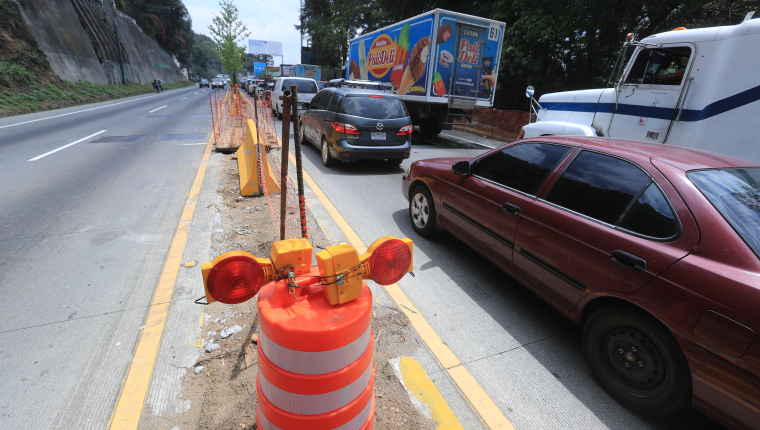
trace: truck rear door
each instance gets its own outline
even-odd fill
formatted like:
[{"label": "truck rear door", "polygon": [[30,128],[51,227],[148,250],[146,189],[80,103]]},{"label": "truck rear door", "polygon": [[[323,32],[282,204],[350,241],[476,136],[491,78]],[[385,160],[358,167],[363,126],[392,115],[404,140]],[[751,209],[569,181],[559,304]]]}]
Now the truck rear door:
[{"label": "truck rear door", "polygon": [[679,104],[688,88],[688,77],[695,50],[693,45],[688,43],[680,43],[653,47],[647,46],[637,50],[629,68],[617,90],[617,107],[613,111],[608,137],[622,138],[661,143],[665,142],[669,130],[678,113]]},{"label": "truck rear door", "polygon": [[455,67],[452,79],[452,95],[457,98],[470,98],[476,100],[480,91],[481,79],[483,69],[482,64],[482,55],[485,47],[488,28],[473,26],[462,23],[458,27],[456,60]]}]

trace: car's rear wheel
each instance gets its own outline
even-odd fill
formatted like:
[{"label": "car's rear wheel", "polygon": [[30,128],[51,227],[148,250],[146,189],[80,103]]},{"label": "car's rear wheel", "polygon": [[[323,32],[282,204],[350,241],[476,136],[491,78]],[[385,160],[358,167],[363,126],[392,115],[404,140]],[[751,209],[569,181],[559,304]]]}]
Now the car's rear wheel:
[{"label": "car's rear wheel", "polygon": [[435,223],[435,211],[434,202],[429,190],[424,186],[421,185],[414,188],[410,194],[409,207],[409,213],[412,226],[415,231],[422,236],[426,237],[430,237],[436,234]]},{"label": "car's rear wheel", "polygon": [[336,165],[336,160],[331,156],[327,140],[323,137],[321,145],[321,152],[322,164],[327,167],[330,167]]},{"label": "car's rear wheel", "polygon": [[282,120],[283,118],[283,116],[281,112],[280,113],[280,108],[278,104],[277,106],[277,116],[279,120]]},{"label": "car's rear wheel", "polygon": [[387,159],[388,163],[392,165],[399,165],[403,162],[403,158],[394,158],[392,159]]},{"label": "car's rear wheel", "polygon": [[669,415],[691,407],[692,385],[690,370],[683,352],[669,330],[650,315],[636,309],[625,307],[613,307],[598,311],[590,316],[583,329],[583,347],[585,356],[595,376],[604,389],[614,398],[632,410],[648,415]]}]

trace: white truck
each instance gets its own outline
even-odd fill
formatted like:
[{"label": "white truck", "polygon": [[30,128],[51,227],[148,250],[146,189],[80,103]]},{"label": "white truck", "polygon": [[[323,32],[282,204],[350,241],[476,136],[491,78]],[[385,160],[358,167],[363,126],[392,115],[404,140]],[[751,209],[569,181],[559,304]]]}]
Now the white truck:
[{"label": "white truck", "polygon": [[[629,34],[610,77],[611,88],[545,94],[536,102],[533,98],[533,88],[529,87],[526,95],[530,98],[535,121],[523,127],[521,135],[525,138],[549,135],[601,136],[676,145],[716,152],[760,163],[760,20],[749,17],[739,25],[688,30],[680,28],[637,41]],[[623,68],[622,60],[630,46],[634,49],[630,62]]]}]

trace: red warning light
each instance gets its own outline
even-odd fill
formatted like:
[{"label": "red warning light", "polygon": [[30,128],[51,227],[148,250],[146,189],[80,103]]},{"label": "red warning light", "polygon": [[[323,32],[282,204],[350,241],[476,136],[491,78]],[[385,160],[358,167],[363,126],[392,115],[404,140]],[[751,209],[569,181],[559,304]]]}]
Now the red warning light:
[{"label": "red warning light", "polygon": [[409,270],[412,259],[412,252],[405,242],[399,239],[390,239],[379,245],[372,253],[369,261],[370,271],[370,278],[380,285],[389,285],[398,282]]},{"label": "red warning light", "polygon": [[237,304],[252,299],[261,288],[266,278],[264,270],[260,264],[253,259],[246,256],[234,256],[226,258],[214,266],[209,273],[207,286],[208,294],[218,301],[227,304]]}]

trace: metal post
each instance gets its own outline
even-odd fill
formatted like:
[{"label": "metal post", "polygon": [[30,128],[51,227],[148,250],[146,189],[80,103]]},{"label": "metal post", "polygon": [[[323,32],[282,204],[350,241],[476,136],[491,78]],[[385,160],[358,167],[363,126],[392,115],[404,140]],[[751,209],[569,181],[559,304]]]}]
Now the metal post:
[{"label": "metal post", "polygon": [[293,120],[295,153],[297,174],[297,182],[300,220],[301,224],[301,230],[302,238],[308,238],[307,226],[306,225],[305,202],[303,180],[302,155],[301,148],[301,140],[300,123],[298,115],[298,102],[297,85],[291,85]]},{"label": "metal post", "polygon": [[114,23],[115,32],[117,48],[119,58],[121,75],[123,85],[127,85],[124,65],[120,43],[118,28],[117,23],[117,18],[115,12],[116,12],[115,1],[112,4],[112,8]]},{"label": "metal post", "polygon": [[285,226],[287,211],[287,177],[288,165],[289,143],[291,108],[291,90],[284,90],[282,98],[283,102],[282,138],[281,167],[280,197],[281,201],[280,208],[281,212],[280,223],[280,240],[285,240]]}]

